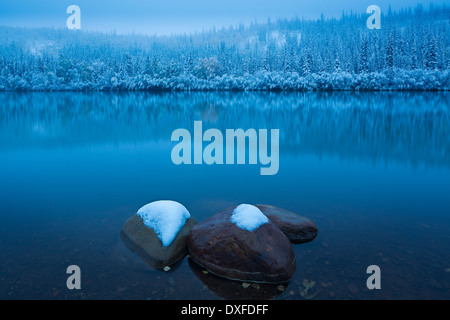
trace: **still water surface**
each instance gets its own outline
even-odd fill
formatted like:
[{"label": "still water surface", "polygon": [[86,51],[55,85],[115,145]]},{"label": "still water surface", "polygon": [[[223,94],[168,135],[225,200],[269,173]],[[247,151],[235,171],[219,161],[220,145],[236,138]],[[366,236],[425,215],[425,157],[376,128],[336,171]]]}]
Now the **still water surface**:
[{"label": "still water surface", "polygon": [[[1,93],[0,99],[0,299],[212,299],[231,298],[318,299],[450,299],[450,94],[445,93],[137,93]],[[168,273],[153,270],[122,245],[119,233],[124,222],[144,204],[158,199],[171,199],[183,203],[197,220],[201,221],[228,206],[242,203],[275,205],[312,218],[319,228],[319,235],[313,242],[294,246],[297,262],[297,272],[283,292],[272,286],[255,286],[244,289],[239,282],[225,281],[201,270],[186,257]],[[195,120],[202,120],[204,129],[280,129],[280,170],[275,176],[260,176],[260,165],[173,165],[170,155],[175,143],[170,141],[172,131],[178,128],[192,129]],[[82,269],[81,290],[70,291],[66,287],[66,268],[73,263]],[[368,290],[366,268],[374,264],[381,267],[381,290]]]}]

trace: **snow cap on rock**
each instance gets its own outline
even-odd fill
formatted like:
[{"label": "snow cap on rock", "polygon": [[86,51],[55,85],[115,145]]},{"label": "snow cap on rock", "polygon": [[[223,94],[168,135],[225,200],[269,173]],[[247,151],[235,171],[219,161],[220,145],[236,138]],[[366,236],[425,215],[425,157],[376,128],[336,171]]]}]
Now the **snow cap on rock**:
[{"label": "snow cap on rock", "polygon": [[269,222],[269,219],[262,213],[260,209],[255,206],[247,204],[241,204],[235,208],[232,214],[230,219],[232,223],[233,223],[240,228],[251,232],[251,231],[255,230],[264,224]]},{"label": "snow cap on rock", "polygon": [[190,214],[186,208],[181,204],[177,202],[169,200],[161,200],[152,202],[140,208],[136,214],[142,218],[144,225],[154,230],[164,247],[166,247],[170,245],[180,230],[185,224],[186,220],[190,218]]}]

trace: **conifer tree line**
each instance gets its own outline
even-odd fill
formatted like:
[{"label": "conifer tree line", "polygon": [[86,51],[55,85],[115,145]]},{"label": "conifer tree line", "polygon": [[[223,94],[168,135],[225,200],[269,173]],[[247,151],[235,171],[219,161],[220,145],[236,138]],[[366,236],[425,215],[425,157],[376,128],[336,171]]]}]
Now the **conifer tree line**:
[{"label": "conifer tree line", "polygon": [[324,18],[309,20],[299,18],[271,20],[190,34],[166,36],[150,36],[134,34],[121,35],[113,32],[107,34],[89,31],[42,28],[24,28],[0,27],[0,90],[182,90],[448,90],[450,75],[450,7],[432,5],[428,8],[419,5],[395,12],[389,11],[382,14],[382,29],[369,30],[366,26],[367,14],[345,13],[339,18]]}]

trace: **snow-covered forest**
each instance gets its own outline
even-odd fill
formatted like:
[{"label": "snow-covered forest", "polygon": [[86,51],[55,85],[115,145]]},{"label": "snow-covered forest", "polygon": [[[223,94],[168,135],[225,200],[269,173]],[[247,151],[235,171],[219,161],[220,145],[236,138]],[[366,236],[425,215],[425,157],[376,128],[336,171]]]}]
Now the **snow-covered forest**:
[{"label": "snow-covered forest", "polygon": [[382,29],[369,30],[366,26],[367,14],[344,14],[338,19],[305,20],[300,18],[261,22],[186,35],[156,36],[109,34],[61,29],[0,27],[0,90],[103,90],[354,90],[450,90],[450,7],[431,6],[427,8],[419,6],[395,12],[385,12],[382,16]]}]

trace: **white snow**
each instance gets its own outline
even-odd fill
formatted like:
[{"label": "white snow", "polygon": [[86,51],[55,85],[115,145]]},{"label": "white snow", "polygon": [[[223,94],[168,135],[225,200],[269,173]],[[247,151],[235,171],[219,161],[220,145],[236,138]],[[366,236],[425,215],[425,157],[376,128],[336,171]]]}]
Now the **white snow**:
[{"label": "white snow", "polygon": [[190,218],[190,214],[186,208],[181,204],[177,202],[169,200],[162,200],[158,201],[152,202],[140,208],[136,214],[142,218],[145,226],[153,229],[162,243],[165,248],[170,245],[180,230],[185,224],[186,220]]},{"label": "white snow", "polygon": [[248,231],[252,231],[258,228],[262,225],[269,222],[269,219],[256,207],[252,205],[246,204],[241,204],[235,208],[230,218],[231,222],[235,224],[240,228]]}]

